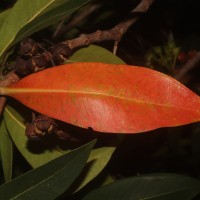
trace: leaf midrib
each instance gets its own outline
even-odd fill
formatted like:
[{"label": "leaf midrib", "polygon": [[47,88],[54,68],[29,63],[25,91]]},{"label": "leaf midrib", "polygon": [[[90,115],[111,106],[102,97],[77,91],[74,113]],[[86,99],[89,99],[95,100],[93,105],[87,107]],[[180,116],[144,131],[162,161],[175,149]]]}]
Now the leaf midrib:
[{"label": "leaf midrib", "polygon": [[133,97],[134,98],[125,97],[117,95],[113,95],[105,93],[100,92],[88,91],[71,90],[53,89],[54,90],[48,89],[41,89],[23,88],[0,88],[0,93],[10,96],[12,96],[12,94],[23,93],[68,93],[73,95],[74,94],[92,95],[97,96],[104,96],[106,97],[120,99],[129,101],[133,101],[139,104],[146,104],[158,106],[165,107],[177,108],[185,110],[190,110],[193,108],[187,107],[182,107],[174,105],[160,103],[156,103],[149,101],[140,100]]}]

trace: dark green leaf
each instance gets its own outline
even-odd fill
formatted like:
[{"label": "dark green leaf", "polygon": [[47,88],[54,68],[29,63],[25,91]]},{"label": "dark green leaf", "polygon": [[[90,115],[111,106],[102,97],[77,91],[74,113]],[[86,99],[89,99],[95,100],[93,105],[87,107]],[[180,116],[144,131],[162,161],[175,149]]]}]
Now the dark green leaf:
[{"label": "dark green leaf", "polygon": [[9,199],[28,200],[43,200],[45,199],[52,200],[60,195],[69,188],[69,187],[78,176],[83,168],[94,145],[96,141],[93,141],[79,148],[50,162],[19,177],[8,183],[1,186],[0,189],[0,197],[5,200]]},{"label": "dark green leaf", "polygon": [[13,153],[13,147],[11,139],[7,131],[4,121],[2,119],[0,126],[0,148],[2,163],[3,168],[4,176],[6,182],[10,181],[12,176],[12,171]]},{"label": "dark green leaf", "polygon": [[85,200],[100,200],[104,199],[109,200],[189,200],[196,196],[196,195],[200,193],[200,181],[186,176],[171,174],[152,174],[148,175],[140,176],[117,181],[115,182],[97,189],[91,192],[82,199]]}]

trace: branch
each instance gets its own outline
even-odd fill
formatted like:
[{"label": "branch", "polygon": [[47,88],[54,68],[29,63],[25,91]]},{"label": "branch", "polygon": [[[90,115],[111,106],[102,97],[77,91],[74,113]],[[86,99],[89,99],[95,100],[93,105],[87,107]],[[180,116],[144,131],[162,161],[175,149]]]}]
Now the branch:
[{"label": "branch", "polygon": [[58,26],[52,37],[54,39],[56,39],[60,37],[61,35],[69,30],[74,27],[80,22],[92,13],[101,7],[101,4],[90,4],[86,6],[84,10],[76,15],[76,17],[72,19],[69,23],[65,25],[64,23],[66,19],[62,20]]},{"label": "branch", "polygon": [[131,13],[143,13],[147,12],[149,8],[151,5],[155,0],[142,0],[138,6],[131,11]]},{"label": "branch", "polygon": [[184,75],[193,68],[200,62],[200,51],[198,52],[197,52],[195,56],[188,60],[185,65],[183,65],[181,69],[178,73],[174,78],[180,81],[182,78],[183,80]]},{"label": "branch", "polygon": [[[103,30],[105,31],[97,30],[96,32],[89,34],[82,34],[77,38],[63,42],[62,43],[68,46],[72,50],[78,47],[85,46],[97,42],[105,41],[107,40],[120,41],[123,35],[127,32],[128,28],[134,24],[139,18],[138,16],[132,16],[132,17],[118,24],[114,27],[109,30]],[[132,14],[142,14],[146,12],[154,1],[155,0],[142,0],[136,8],[131,11]]]}]

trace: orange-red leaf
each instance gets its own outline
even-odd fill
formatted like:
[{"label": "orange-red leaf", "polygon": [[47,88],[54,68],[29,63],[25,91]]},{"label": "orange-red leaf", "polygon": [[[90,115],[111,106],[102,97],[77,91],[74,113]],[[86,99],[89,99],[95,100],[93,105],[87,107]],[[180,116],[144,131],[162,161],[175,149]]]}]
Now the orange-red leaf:
[{"label": "orange-red leaf", "polygon": [[134,133],[141,132],[163,127],[175,126],[195,122],[200,120],[200,97],[195,94],[180,83],[172,78],[156,71],[141,67],[98,63],[73,63],[48,69],[28,76],[8,88],[2,88],[1,92],[15,98],[27,106],[39,112],[71,124],[86,128],[91,127],[96,131],[122,133]]}]

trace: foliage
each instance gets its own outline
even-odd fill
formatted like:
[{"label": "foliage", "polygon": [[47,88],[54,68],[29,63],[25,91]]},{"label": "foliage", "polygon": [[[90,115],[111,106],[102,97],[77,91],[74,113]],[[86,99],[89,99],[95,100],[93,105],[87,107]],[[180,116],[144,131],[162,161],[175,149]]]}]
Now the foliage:
[{"label": "foliage", "polygon": [[[89,155],[91,150],[95,143],[93,142],[69,153],[50,162],[49,163],[27,173],[5,184],[0,187],[0,192],[1,196],[5,199],[46,199],[54,199],[67,189],[68,189],[77,177],[81,171]],[[39,196],[38,191],[43,191]],[[23,183],[23,185],[19,187],[20,183]]]},{"label": "foliage", "polygon": [[[200,98],[190,90],[172,78],[154,70],[141,67],[127,66],[123,60],[101,46],[91,45],[74,52],[63,67],[55,67],[28,76],[9,88],[1,88],[1,92],[10,91],[21,91],[12,96],[23,102],[26,106],[67,123],[60,122],[72,135],[81,134],[81,142],[63,141],[53,136],[47,137],[43,140],[29,141],[25,135],[26,123],[31,121],[32,110],[10,98],[1,119],[0,130],[0,151],[2,167],[2,173],[0,191],[1,198],[5,199],[81,199],[85,200],[94,199],[177,199],[185,200],[194,199],[200,192],[200,184],[199,177],[191,178],[194,174],[179,170],[172,170],[176,173],[166,173],[171,170],[154,170],[159,168],[161,160],[166,160],[165,166],[181,161],[182,166],[187,163],[188,168],[199,160],[199,127],[194,125],[189,138],[180,139],[184,126],[168,129],[150,130],[168,126],[176,126],[199,121],[199,108]],[[108,17],[116,21],[116,16],[123,18],[118,14],[114,15],[113,1],[106,3],[102,1],[80,0],[41,0],[33,1],[17,0],[13,7],[0,13],[0,55],[1,69],[5,68],[9,71],[9,66],[14,63],[17,53],[17,44],[29,36],[41,39],[41,35],[47,37],[46,41],[50,43],[52,38],[48,36],[50,32],[60,25],[59,21],[63,20],[67,23],[87,4],[87,9],[95,3],[108,6],[93,16],[92,23],[82,19],[76,27],[63,36],[73,38],[86,29],[87,25],[93,31],[103,23],[103,28],[107,28]],[[179,51],[174,38],[169,33],[168,40],[165,46],[155,46],[146,52],[148,64],[159,67],[154,68],[172,75],[176,72],[176,61]],[[69,85],[69,90],[89,91],[89,98],[81,94],[71,95],[70,101],[64,99],[70,96],[61,94],[60,99],[63,107],[57,104],[58,88],[53,88],[53,84],[57,87],[61,84],[61,91]],[[58,108],[66,109],[63,116],[69,118],[63,119],[59,118]],[[125,170],[121,175],[129,178],[121,178],[120,172],[114,173],[118,166]],[[37,88],[36,92],[21,93],[30,87]],[[138,156],[144,164],[142,169],[136,167],[139,165]],[[111,133],[141,133],[132,135],[110,134]],[[146,160],[151,160],[151,167],[145,164]],[[47,88],[54,91],[45,95]],[[82,107],[88,104],[88,109],[83,111]],[[176,155],[171,161],[169,154]],[[42,89],[44,93],[38,93],[38,89]],[[20,163],[27,163],[21,168]],[[64,105],[69,101],[71,105]],[[17,161],[17,154],[21,156]],[[165,173],[151,173],[156,171]],[[117,98],[120,93],[120,102]],[[186,175],[178,175],[182,172]],[[6,60],[8,65],[4,66]],[[133,130],[132,126],[138,128]],[[143,134],[144,131],[150,132]],[[67,74],[66,78],[63,72]]]},{"label": "foliage", "polygon": [[[101,188],[95,190],[88,194],[83,200],[101,199],[108,198],[106,199],[126,200],[133,199],[137,200],[142,199],[175,199],[177,200],[190,199],[196,196],[199,192],[199,181],[191,178],[173,174],[162,174],[156,173],[158,174],[152,174],[141,176],[131,178],[122,180],[105,186]],[[132,191],[133,189],[134,187],[134,191]]]}]

